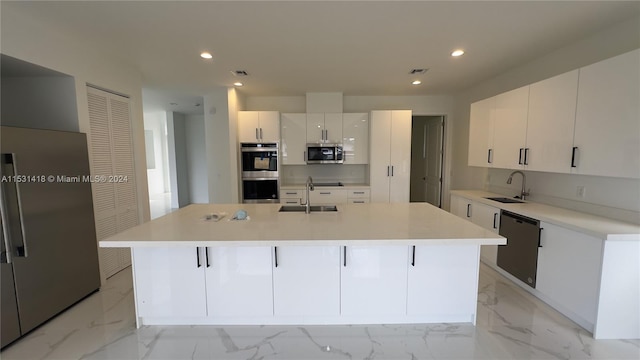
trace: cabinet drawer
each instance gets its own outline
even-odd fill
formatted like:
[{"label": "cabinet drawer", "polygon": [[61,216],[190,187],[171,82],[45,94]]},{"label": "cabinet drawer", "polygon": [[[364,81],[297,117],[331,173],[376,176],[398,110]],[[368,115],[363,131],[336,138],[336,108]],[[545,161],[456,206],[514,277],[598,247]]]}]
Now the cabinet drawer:
[{"label": "cabinet drawer", "polygon": [[347,202],[351,204],[357,204],[370,203],[370,198],[349,198]]},{"label": "cabinet drawer", "polygon": [[280,192],[280,197],[283,198],[300,198],[304,196],[304,190],[300,189],[299,190],[293,189],[281,189]]},{"label": "cabinet drawer", "polygon": [[347,195],[349,199],[354,198],[369,198],[370,196],[370,189],[366,188],[368,189],[350,189],[346,191],[348,191],[348,195]]},{"label": "cabinet drawer", "polygon": [[347,190],[334,190],[320,189],[316,188],[314,191],[310,192],[311,204],[330,204],[347,203]]}]

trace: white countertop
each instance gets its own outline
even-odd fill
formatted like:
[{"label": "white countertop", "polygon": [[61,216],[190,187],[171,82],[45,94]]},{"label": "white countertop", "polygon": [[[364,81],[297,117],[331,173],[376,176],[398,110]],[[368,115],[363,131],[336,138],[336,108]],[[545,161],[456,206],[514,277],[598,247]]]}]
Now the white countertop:
[{"label": "white countertop", "polygon": [[[191,205],[162,217],[140,225],[100,241],[100,247],[186,246],[232,246],[333,245],[411,245],[464,244],[495,245],[506,244],[506,239],[445,211],[425,203],[406,203],[394,204],[373,203],[369,204],[338,204],[338,212],[317,212],[309,214],[304,213],[278,212],[281,204],[199,204]],[[247,210],[250,220],[229,220],[238,209]],[[204,220],[205,214],[227,212],[226,216],[217,222]]]},{"label": "white countertop", "polygon": [[[347,190],[353,188],[368,188],[371,186],[367,184],[357,184],[343,183],[343,186],[326,186],[315,184],[315,188],[318,189],[345,189]],[[301,184],[284,184],[279,187],[282,189],[301,189],[299,188],[305,189],[307,184],[303,183]]]},{"label": "white countertop", "polygon": [[633,224],[561,208],[532,202],[508,204],[486,199],[484,197],[504,197],[506,196],[479,190],[452,190],[451,194],[460,196],[475,201],[498,208],[516,213],[539,220],[585,233],[606,240],[640,240],[640,225]]}]

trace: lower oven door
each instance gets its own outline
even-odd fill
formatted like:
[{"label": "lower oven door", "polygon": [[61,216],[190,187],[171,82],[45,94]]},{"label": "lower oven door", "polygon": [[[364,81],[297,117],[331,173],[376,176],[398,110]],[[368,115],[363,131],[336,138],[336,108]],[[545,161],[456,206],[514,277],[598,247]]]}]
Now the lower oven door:
[{"label": "lower oven door", "polygon": [[279,203],[279,188],[277,179],[243,179],[242,183],[243,189],[243,203]]}]

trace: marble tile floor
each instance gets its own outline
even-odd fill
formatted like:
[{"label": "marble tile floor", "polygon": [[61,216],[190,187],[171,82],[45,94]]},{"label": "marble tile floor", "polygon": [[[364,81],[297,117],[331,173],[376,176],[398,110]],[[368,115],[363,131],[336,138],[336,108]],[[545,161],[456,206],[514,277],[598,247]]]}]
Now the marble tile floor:
[{"label": "marble tile floor", "polygon": [[27,359],[228,359],[409,359],[640,359],[640,340],[594,340],[590,334],[491,269],[481,265],[477,326],[461,324],[346,326],[163,326],[135,328],[133,299],[130,268],[111,277],[101,290],[5,349],[0,354],[1,360]]}]

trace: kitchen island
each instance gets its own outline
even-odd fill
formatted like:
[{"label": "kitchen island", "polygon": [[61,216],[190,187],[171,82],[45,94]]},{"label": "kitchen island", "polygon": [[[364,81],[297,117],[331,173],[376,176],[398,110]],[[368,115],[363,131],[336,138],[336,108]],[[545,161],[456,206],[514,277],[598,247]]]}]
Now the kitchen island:
[{"label": "kitchen island", "polygon": [[[423,203],[373,204],[340,204],[337,212],[279,212],[280,204],[206,204],[189,206],[101,241],[100,247],[131,247],[137,325],[249,324],[369,324],[458,322],[475,323],[480,246],[506,244],[506,239],[433,206]],[[249,214],[248,220],[232,220],[233,213],[242,208]],[[212,215],[224,216],[217,220]]]}]

